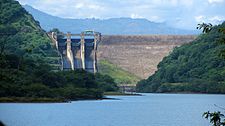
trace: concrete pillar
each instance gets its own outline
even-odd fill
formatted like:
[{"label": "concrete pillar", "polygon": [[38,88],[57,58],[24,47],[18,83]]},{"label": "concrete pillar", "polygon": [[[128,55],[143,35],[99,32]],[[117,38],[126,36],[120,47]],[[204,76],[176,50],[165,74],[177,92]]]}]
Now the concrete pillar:
[{"label": "concrete pillar", "polygon": [[74,64],[73,53],[71,47],[71,34],[69,31],[67,34],[67,39],[66,43],[67,47],[67,57],[69,60],[71,65],[71,69],[74,70]]},{"label": "concrete pillar", "polygon": [[96,34],[94,34],[94,47],[93,52],[94,50],[93,61],[93,70],[94,68],[93,72],[96,73],[97,71],[97,57],[96,59],[97,53],[96,55],[97,47],[98,35]]},{"label": "concrete pillar", "polygon": [[57,37],[57,33],[56,32],[52,32],[51,34],[51,38],[56,47],[58,54],[60,57],[59,61],[61,64],[60,68],[58,69],[63,70],[63,65],[64,65],[63,61],[63,57],[59,50],[58,45],[59,47]]},{"label": "concrete pillar", "polygon": [[57,37],[57,33],[53,32],[51,34],[51,38],[56,47],[57,51],[58,49],[58,44]]},{"label": "concrete pillar", "polygon": [[85,36],[83,32],[81,35],[81,59],[82,63],[82,67],[85,71],[85,37],[84,39]]}]

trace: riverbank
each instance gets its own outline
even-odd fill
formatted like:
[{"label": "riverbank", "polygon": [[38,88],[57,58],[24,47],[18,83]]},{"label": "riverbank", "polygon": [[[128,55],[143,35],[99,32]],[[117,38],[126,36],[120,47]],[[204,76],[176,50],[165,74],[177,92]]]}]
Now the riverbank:
[{"label": "riverbank", "polygon": [[134,92],[136,93],[129,93],[115,92],[106,92],[105,91],[104,96],[106,95],[117,96],[143,96],[141,94]]},{"label": "riverbank", "polygon": [[105,96],[105,97],[97,99],[95,98],[83,98],[71,99],[55,98],[40,98],[24,97],[0,97],[0,103],[69,103],[73,101],[89,100],[119,100],[114,98],[109,98]]},{"label": "riverbank", "polygon": [[50,98],[42,97],[38,98],[30,97],[0,97],[0,103],[63,103],[67,102],[70,103],[72,101],[89,100],[117,100],[119,99],[110,98],[106,97],[110,95],[111,96],[142,96],[141,94],[133,93],[129,93],[113,92],[105,92],[104,95],[104,97],[100,98],[96,99],[98,98],[82,98],[72,99],[56,98]]},{"label": "riverbank", "polygon": [[68,102],[67,100],[60,98],[47,98],[43,97],[45,98],[41,98],[25,97],[0,97],[0,103],[57,103]]}]

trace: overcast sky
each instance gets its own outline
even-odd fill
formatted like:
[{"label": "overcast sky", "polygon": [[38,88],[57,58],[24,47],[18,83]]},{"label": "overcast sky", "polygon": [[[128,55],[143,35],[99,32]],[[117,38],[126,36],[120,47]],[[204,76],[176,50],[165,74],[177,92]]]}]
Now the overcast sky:
[{"label": "overcast sky", "polygon": [[196,27],[197,23],[205,22],[209,22],[215,24],[220,23],[225,20],[225,0],[17,0],[23,5],[27,4],[37,9],[52,15],[65,18],[97,18],[102,19],[123,17],[140,18],[145,18],[151,21],[158,22],[165,22],[169,24],[179,28],[183,28],[192,29]]}]

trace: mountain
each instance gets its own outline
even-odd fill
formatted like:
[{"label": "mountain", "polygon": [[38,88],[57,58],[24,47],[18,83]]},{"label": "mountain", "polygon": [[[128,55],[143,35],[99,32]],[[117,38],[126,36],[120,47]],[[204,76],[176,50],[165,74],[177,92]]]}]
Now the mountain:
[{"label": "mountain", "polygon": [[[20,5],[18,1],[10,0],[4,0],[0,2],[0,6],[1,10],[0,17],[0,36],[1,34],[0,43],[0,85],[0,97],[9,96],[19,96],[32,95],[24,88],[32,88],[30,87],[33,83],[38,84],[38,78],[41,74],[40,71],[45,69],[47,71],[51,71],[49,64],[53,64],[58,61],[57,52],[53,49],[51,45],[51,41],[48,37],[46,33],[41,28],[37,21],[35,21],[33,17]],[[44,66],[48,66],[47,70]],[[24,93],[27,92],[27,94]]]},{"label": "mountain", "polygon": [[69,31],[73,33],[80,33],[81,31],[88,30],[93,30],[101,32],[103,34],[112,34],[110,35],[117,34],[198,34],[198,32],[194,30],[185,30],[174,28],[168,26],[164,23],[158,23],[152,22],[146,19],[142,19],[122,18],[113,18],[101,20],[92,18],[93,19],[70,19],[55,17],[35,9],[28,5],[24,5],[24,7],[27,11],[33,15],[35,19],[39,21],[41,26],[47,31],[51,30],[49,29],[57,28],[64,32],[68,32]]},{"label": "mountain", "polygon": [[225,44],[221,44],[225,42],[225,34],[220,32],[219,33],[219,29],[225,29],[225,22],[220,25],[216,26],[215,25],[209,33],[201,35],[192,42],[181,46],[174,49],[172,53],[168,56],[163,59],[158,65],[158,70],[151,76],[148,79],[138,82],[137,90],[140,92],[185,92],[208,93],[225,93],[225,60],[222,56],[225,48]]},{"label": "mountain", "polygon": [[[50,60],[49,57],[53,57],[58,55],[57,54],[56,50],[52,48],[51,44],[51,40],[48,37],[44,30],[40,27],[39,22],[35,21],[31,14],[30,14],[16,1],[9,0],[5,0],[1,2],[0,25],[1,42],[0,47],[1,45],[1,55],[8,54],[14,54],[19,56],[40,58],[44,60]],[[7,5],[10,3],[12,5]]]}]

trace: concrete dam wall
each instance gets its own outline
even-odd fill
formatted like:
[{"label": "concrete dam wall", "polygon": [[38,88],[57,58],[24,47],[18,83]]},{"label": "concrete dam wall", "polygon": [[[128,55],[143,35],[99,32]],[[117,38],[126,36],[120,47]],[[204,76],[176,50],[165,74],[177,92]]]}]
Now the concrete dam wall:
[{"label": "concrete dam wall", "polygon": [[97,32],[84,32],[80,34],[70,34],[72,33],[63,34],[64,38],[57,38],[57,35],[53,33],[50,36],[55,44],[58,51],[61,57],[61,61],[60,62],[61,66],[61,70],[66,70],[83,69],[93,73],[97,72],[97,61],[104,59],[129,72],[143,79],[147,78],[151,75],[157,70],[157,66],[160,61],[171,52],[174,48],[190,42],[194,40],[197,37],[193,35],[105,35],[101,36],[101,34]]},{"label": "concrete dam wall", "polygon": [[105,59],[118,66],[127,71],[136,75],[143,79],[148,77],[154,73],[157,69],[157,66],[160,61],[166,56],[176,47],[190,42],[196,38],[196,36],[190,35],[110,35],[109,35],[102,36],[102,39],[98,46],[98,60]]}]

